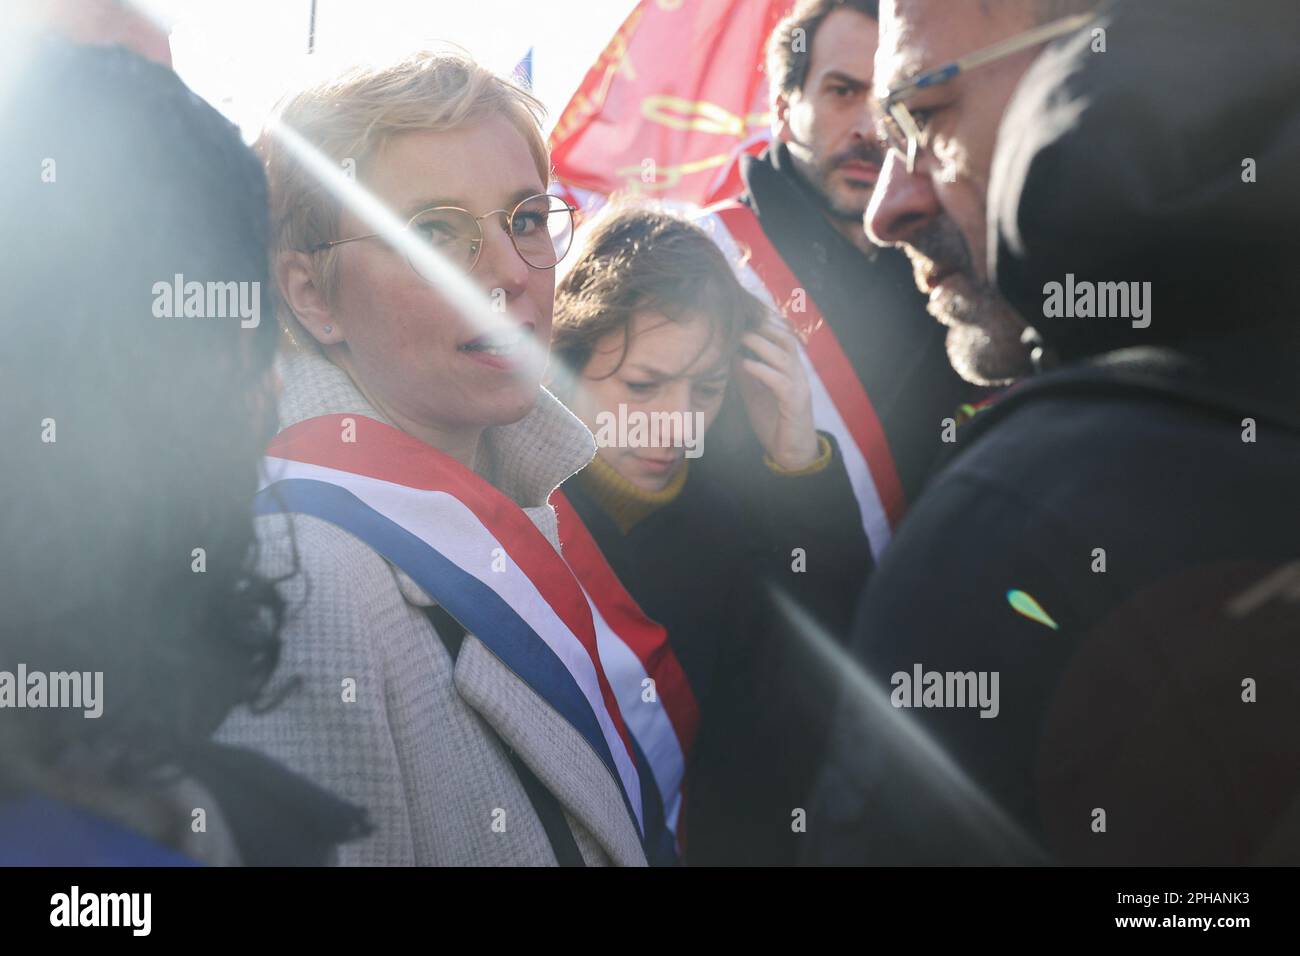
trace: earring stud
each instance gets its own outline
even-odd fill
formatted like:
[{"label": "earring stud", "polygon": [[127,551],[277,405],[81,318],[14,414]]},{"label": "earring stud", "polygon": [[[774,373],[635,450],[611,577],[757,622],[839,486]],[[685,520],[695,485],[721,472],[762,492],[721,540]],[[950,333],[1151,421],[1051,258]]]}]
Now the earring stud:
[{"label": "earring stud", "polygon": [[324,333],[328,334],[332,333],[332,325],[326,324],[323,329]]}]

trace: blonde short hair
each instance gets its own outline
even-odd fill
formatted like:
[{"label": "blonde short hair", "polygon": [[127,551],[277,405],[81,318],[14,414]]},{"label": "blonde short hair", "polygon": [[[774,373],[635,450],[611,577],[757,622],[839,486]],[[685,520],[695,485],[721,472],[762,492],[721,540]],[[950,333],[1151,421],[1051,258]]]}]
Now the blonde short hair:
[{"label": "blonde short hair", "polygon": [[[381,67],[355,68],[287,97],[277,109],[277,118],[337,164],[352,160],[354,173],[360,179],[367,164],[390,138],[405,132],[455,130],[499,115],[508,118],[526,140],[543,183],[549,182],[550,158],[541,125],[546,109],[532,94],[497,76],[460,52],[422,51]],[[318,244],[335,239],[340,210],[339,199],[312,174],[268,128],[256,146],[266,165],[271,208],[273,258],[288,250],[309,251]],[[328,249],[314,256],[315,278],[327,299],[335,295],[335,249]]]}]

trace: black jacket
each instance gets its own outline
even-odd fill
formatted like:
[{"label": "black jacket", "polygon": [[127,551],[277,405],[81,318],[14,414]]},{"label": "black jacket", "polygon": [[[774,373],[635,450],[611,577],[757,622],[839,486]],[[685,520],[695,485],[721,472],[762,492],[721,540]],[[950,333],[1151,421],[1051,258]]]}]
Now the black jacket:
[{"label": "black jacket", "polygon": [[[776,578],[748,589],[747,641],[727,664],[720,717],[710,724],[697,752],[703,771],[692,794],[690,857],[694,862],[763,865],[795,863],[804,835],[794,813],[805,811],[812,782],[822,758],[842,680],[836,648],[845,642],[859,590],[874,564],[851,489],[848,496],[806,496],[800,520],[786,522],[767,551]],[[821,197],[797,175],[786,148],[779,144],[742,163],[743,201],[756,215],[762,229],[822,313],[867,392],[889,443],[907,503],[914,501],[929,478],[942,448],[942,422],[963,403],[983,396],[954,373],[946,360],[944,330],[930,319],[903,254],[884,248],[869,259],[832,227],[823,211]],[[760,471],[758,447],[734,392],[710,434],[714,449],[702,460],[701,479],[716,485],[746,514],[765,514],[765,489],[750,477]],[[793,548],[806,554],[807,573],[790,574]]]},{"label": "black jacket", "polygon": [[[1021,384],[960,431],[956,455],[911,513],[867,589],[852,645],[864,672],[837,719],[834,746],[809,817],[809,862],[929,862],[1230,863],[1300,861],[1300,563],[1300,474],[1300,322],[1296,263],[1300,192],[1290,174],[1300,162],[1300,76],[1293,65],[1300,14],[1284,0],[1235,5],[1230,13],[1208,0],[1147,0],[1117,5],[1104,21],[1111,48],[1095,55],[1089,31],[1046,52],[1025,77],[1004,118],[989,199],[992,265],[1001,289],[1038,331],[1056,368]],[[1078,281],[1151,281],[1151,324],[1143,329],[1122,318],[1064,319],[1045,315],[1045,284]],[[918,664],[922,672],[999,675],[997,717],[982,718],[977,707],[897,707]],[[1257,161],[1258,181],[1243,181],[1243,157]]]},{"label": "black jacket", "polygon": [[[159,832],[172,832],[193,825],[189,812],[169,803],[161,786],[181,778],[197,782],[217,804],[208,811],[219,815],[243,866],[324,866],[334,863],[336,846],[372,832],[365,809],[349,804],[259,753],[204,740],[187,747],[168,772],[158,771],[158,793],[143,779],[137,785],[135,801],[152,808]],[[78,804],[68,803],[31,779],[13,779],[0,768],[0,854],[3,865],[80,866],[168,866],[194,863],[171,846],[140,833],[96,809],[95,793],[78,784]],[[108,792],[100,798],[120,803],[124,791]],[[90,768],[82,766],[78,770],[88,778]],[[161,815],[184,813],[174,820]]]},{"label": "black jacket", "polygon": [[[746,192],[739,198],[755,213],[763,231],[820,310],[858,376],[882,425],[908,504],[917,498],[945,446],[940,439],[943,419],[952,416],[963,403],[983,398],[984,392],[960,380],[947,361],[945,346],[946,331],[928,316],[925,298],[917,291],[907,258],[896,249],[879,249],[870,259],[834,229],[823,211],[824,200],[796,173],[787,148],[779,143],[758,156],[744,159],[741,170]],[[741,417],[733,397],[722,421],[731,424]]]},{"label": "black jacket", "polygon": [[[806,787],[815,763],[809,756],[829,718],[826,700],[814,683],[827,678],[806,660],[774,608],[776,592],[813,618],[846,628],[855,582],[860,580],[870,556],[860,526],[837,516],[856,513],[851,486],[833,439],[829,466],[810,475],[786,476],[770,471],[757,456],[747,461],[745,496],[700,473],[695,461],[679,496],[623,532],[574,476],[561,487],[621,582],[647,615],[664,626],[701,709],[700,731],[687,777],[686,860],[689,864],[794,861],[788,814]],[[799,563],[790,554],[800,545],[808,549]]]}]

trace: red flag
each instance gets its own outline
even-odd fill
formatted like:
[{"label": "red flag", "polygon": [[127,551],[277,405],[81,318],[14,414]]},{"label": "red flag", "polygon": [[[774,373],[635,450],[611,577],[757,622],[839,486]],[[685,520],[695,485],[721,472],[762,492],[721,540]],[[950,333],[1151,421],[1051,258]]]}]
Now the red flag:
[{"label": "red flag", "polygon": [[550,141],[556,176],[573,194],[626,192],[702,204],[721,192],[739,152],[759,149],[770,137],[768,83],[763,64],[766,39],[792,5],[792,0],[641,0],[599,57],[556,124]]}]

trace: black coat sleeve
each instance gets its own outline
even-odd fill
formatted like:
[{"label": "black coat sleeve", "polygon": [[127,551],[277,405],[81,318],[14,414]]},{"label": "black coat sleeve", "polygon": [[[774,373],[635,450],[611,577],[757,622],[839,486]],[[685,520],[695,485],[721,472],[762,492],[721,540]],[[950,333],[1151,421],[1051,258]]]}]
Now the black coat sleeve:
[{"label": "black coat sleeve", "polygon": [[845,641],[858,597],[873,567],[871,551],[841,452],[832,436],[820,432],[831,448],[831,461],[813,474],[781,474],[766,465],[757,442],[737,452],[738,460],[728,481],[728,492],[743,515],[750,554],[750,566],[756,586],[776,590],[793,601],[839,641]]},{"label": "black coat sleeve", "polygon": [[[1082,621],[1078,608],[1089,606],[1075,576],[1061,572],[1064,557],[1087,555],[1087,542],[1073,529],[1003,490],[951,479],[931,490],[904,523],[868,587],[852,629],[852,666],[845,668],[826,758],[811,803],[805,862],[825,864],[922,864],[1035,862],[1040,856],[1032,772],[1039,728]],[[910,688],[919,672],[997,674],[996,702],[982,708],[898,706],[922,702]],[[1051,623],[1025,616],[1015,606],[1029,607],[1022,595],[1032,599]]]},{"label": "black coat sleeve", "polygon": [[733,468],[726,481],[712,484],[716,512],[735,516],[728,523],[738,537],[741,562],[726,590],[732,602],[727,647],[722,656],[710,719],[703,725],[697,751],[689,831],[688,858],[694,864],[787,865],[795,863],[804,834],[794,826],[794,815],[802,813],[834,710],[832,662],[827,660],[824,640],[809,640],[809,626],[832,636],[829,643],[843,643],[855,598],[870,567],[870,553],[843,462],[832,442],[832,461],[814,474],[784,475],[768,469],[755,442],[746,458],[724,460]]}]

